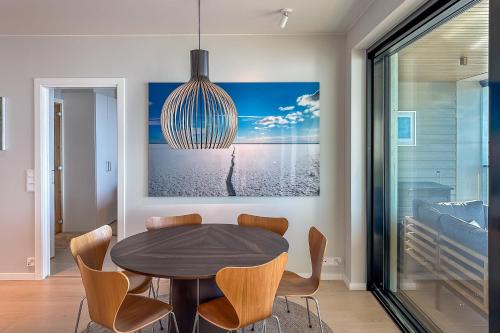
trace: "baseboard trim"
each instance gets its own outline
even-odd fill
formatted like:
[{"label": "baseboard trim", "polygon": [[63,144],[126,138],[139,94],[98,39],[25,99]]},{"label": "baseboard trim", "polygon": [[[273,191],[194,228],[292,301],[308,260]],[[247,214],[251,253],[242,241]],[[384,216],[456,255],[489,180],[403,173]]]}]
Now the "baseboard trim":
[{"label": "baseboard trim", "polygon": [[13,280],[11,281],[30,280],[36,280],[36,278],[35,273],[0,273],[0,280],[4,281]]},{"label": "baseboard trim", "polygon": [[[322,273],[321,278],[321,280],[332,281],[342,281],[343,279],[343,274],[341,273]],[[311,273],[298,273],[301,277],[308,278],[311,276]]]},{"label": "baseboard trim", "polygon": [[366,291],[367,289],[366,283],[360,283],[352,282],[348,279],[346,275],[343,275],[342,281],[343,280],[347,288],[351,291]]}]

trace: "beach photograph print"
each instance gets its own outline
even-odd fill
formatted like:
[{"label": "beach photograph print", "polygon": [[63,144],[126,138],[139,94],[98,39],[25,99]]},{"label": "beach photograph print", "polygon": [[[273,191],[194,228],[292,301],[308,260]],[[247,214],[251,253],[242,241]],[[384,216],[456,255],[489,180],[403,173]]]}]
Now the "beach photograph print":
[{"label": "beach photograph print", "polygon": [[273,197],[318,196],[320,192],[320,92],[319,82],[277,82],[273,83],[216,83],[230,95],[236,106],[238,114],[238,126],[236,138],[228,149],[172,149],[165,140],[161,127],[161,113],[166,97],[182,83],[149,83],[149,130],[148,191],[150,197],[219,197],[230,196],[253,197]]}]

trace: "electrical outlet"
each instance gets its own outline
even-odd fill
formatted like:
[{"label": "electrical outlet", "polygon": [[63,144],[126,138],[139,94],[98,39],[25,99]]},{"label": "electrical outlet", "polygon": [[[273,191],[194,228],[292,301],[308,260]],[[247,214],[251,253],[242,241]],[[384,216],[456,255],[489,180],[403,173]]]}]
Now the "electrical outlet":
[{"label": "electrical outlet", "polygon": [[342,265],[342,258],[340,257],[325,257],[323,261],[324,265],[327,266],[338,266]]},{"label": "electrical outlet", "polygon": [[34,267],[35,265],[35,258],[33,257],[28,257],[26,262],[26,266],[29,267]]}]

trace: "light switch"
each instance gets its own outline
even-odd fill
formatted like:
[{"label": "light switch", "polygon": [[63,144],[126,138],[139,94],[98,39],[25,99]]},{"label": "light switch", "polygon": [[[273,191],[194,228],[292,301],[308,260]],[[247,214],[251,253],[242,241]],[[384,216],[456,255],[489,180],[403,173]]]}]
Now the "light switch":
[{"label": "light switch", "polygon": [[26,172],[26,191],[29,192],[34,192],[35,190],[34,169],[27,169]]}]

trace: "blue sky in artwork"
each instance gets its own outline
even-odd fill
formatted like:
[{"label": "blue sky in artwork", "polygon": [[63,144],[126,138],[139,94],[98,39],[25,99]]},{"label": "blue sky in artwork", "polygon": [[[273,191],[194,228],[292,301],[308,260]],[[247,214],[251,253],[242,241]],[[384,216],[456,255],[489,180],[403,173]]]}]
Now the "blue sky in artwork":
[{"label": "blue sky in artwork", "polygon": [[[218,83],[232,98],[238,110],[238,131],[235,143],[319,143],[320,96],[319,89],[319,82],[275,82],[271,83]],[[182,83],[149,83],[149,143],[166,143],[161,131],[160,120],[161,110],[166,97]]]}]

